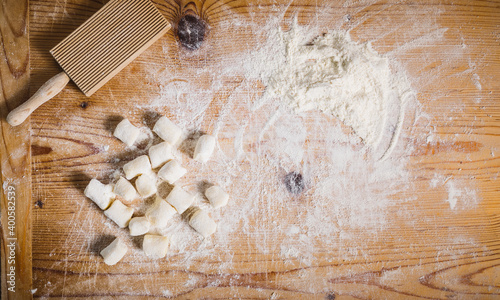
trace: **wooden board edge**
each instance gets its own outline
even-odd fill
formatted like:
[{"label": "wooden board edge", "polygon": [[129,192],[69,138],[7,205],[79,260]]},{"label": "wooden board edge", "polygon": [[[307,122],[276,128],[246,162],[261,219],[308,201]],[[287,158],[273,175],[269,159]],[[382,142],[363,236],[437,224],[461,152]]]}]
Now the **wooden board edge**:
[{"label": "wooden board edge", "polygon": [[1,299],[32,299],[32,291],[31,204],[31,151],[30,124],[29,119],[19,126],[11,127],[6,121],[7,113],[29,98],[30,65],[29,60],[29,0],[5,0],[0,7],[0,130],[2,135],[0,139],[0,166],[1,174],[0,179],[1,239]]}]

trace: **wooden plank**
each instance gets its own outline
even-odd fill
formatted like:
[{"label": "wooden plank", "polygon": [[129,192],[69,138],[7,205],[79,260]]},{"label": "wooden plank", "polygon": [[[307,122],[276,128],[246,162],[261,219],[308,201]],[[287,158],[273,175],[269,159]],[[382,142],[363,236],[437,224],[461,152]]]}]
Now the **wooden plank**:
[{"label": "wooden plank", "polygon": [[1,116],[0,127],[2,134],[0,153],[1,185],[1,200],[0,204],[1,220],[1,299],[32,299],[31,228],[31,180],[30,125],[28,121],[21,126],[13,128],[5,120],[8,112],[26,100],[29,95],[29,73],[30,68],[29,59],[28,1],[6,0],[0,4],[0,112]]},{"label": "wooden plank", "polygon": [[[198,298],[397,299],[497,299],[500,294],[499,262],[500,166],[498,147],[500,140],[500,65],[498,44],[500,12],[498,1],[411,2],[391,1],[179,1],[155,0],[156,4],[174,26],[172,30],[89,99],[72,85],[32,115],[33,202],[37,204],[33,214],[33,278],[36,297],[96,298],[127,297],[194,299]],[[310,191],[301,197],[289,197],[280,179],[286,172],[279,168],[270,149],[281,146],[277,138],[259,141],[258,137],[273,113],[273,106],[252,113],[248,107],[263,89],[259,84],[220,70],[249,50],[257,48],[263,40],[258,31],[270,20],[287,27],[296,15],[301,24],[315,24],[325,30],[332,29],[349,29],[354,41],[372,41],[378,53],[387,53],[404,66],[418,93],[420,119],[409,116],[400,145],[409,149],[400,159],[408,161],[408,182],[379,209],[374,208],[373,215],[360,214],[372,220],[350,221],[360,212],[352,208],[350,194],[335,205],[353,214],[339,213],[338,218],[323,214],[326,234],[315,236],[307,232],[303,216],[319,206],[312,193],[322,181],[321,176],[309,176]],[[223,162],[200,167],[182,153],[181,158],[190,171],[182,183],[195,190],[197,181],[228,181],[232,198],[229,206],[216,216],[234,215],[242,218],[221,226],[235,226],[239,231],[217,236],[223,245],[199,243],[159,261],[147,260],[141,253],[138,243],[104,217],[101,211],[82,195],[90,177],[108,181],[115,170],[144,149],[128,150],[110,134],[122,116],[139,126],[151,126],[151,116],[158,113],[166,115],[189,130],[213,131],[219,122],[224,124],[218,135],[219,151],[216,158]],[[47,52],[103,5],[96,1],[74,0],[59,1],[31,0],[32,88],[36,89],[59,69]],[[328,129],[338,124],[334,119],[308,113],[300,118],[307,132],[306,149],[308,160],[298,167],[316,168],[318,164],[327,163],[328,149],[338,146],[329,139]],[[200,50],[188,51],[182,47],[175,36],[175,25],[185,13],[200,15],[210,26],[206,39]],[[115,267],[104,266],[98,253],[115,235],[124,238],[130,247],[130,253]],[[236,212],[243,208],[260,212],[248,220]],[[447,198],[458,196],[460,209],[451,210]],[[300,230],[296,235],[286,232],[292,224]],[[233,160],[239,150],[244,153],[243,161]],[[350,177],[340,182],[347,186],[357,178]],[[241,132],[241,148],[237,148],[237,132]],[[245,207],[247,202],[256,203],[254,208]],[[342,179],[345,173],[330,174]],[[365,188],[359,183],[353,190]]]}]

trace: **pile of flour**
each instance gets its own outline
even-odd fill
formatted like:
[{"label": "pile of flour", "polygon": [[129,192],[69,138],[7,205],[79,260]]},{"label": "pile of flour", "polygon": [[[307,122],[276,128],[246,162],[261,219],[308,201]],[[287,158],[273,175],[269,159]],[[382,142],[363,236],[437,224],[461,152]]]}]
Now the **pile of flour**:
[{"label": "pile of flour", "polygon": [[266,43],[254,57],[261,61],[251,63],[250,68],[260,65],[260,79],[266,87],[263,99],[278,97],[297,112],[318,110],[334,116],[351,128],[358,137],[370,148],[374,149],[380,145],[384,134],[389,135],[389,142],[383,146],[390,149],[396,140],[403,119],[402,114],[405,101],[413,93],[406,77],[401,74],[394,74],[391,70],[388,58],[378,54],[373,50],[370,43],[359,44],[351,40],[349,33],[342,31],[332,31],[313,38],[307,27],[299,26],[296,21],[287,32],[277,27],[269,31],[268,38],[273,43]]}]

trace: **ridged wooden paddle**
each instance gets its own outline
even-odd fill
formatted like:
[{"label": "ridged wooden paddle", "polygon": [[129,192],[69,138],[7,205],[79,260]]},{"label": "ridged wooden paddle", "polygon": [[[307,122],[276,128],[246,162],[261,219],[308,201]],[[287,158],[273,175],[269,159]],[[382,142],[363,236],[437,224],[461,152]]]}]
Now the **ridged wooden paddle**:
[{"label": "ridged wooden paddle", "polygon": [[150,0],[111,0],[67,37],[49,51],[64,71],[47,81],[31,98],[8,114],[7,122],[14,127],[20,124],[38,107],[59,93],[71,79],[86,96],[90,96],[146,49],[169,30],[171,26]]}]

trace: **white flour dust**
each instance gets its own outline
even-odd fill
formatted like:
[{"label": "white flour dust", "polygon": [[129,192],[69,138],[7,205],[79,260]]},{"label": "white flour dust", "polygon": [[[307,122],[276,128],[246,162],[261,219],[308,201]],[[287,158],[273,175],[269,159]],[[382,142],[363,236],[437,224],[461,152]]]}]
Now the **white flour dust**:
[{"label": "white flour dust", "polygon": [[380,145],[385,128],[393,126],[394,143],[397,140],[403,116],[404,103],[413,93],[407,80],[405,74],[393,74],[388,59],[376,53],[369,42],[361,44],[352,41],[349,34],[344,31],[331,31],[321,36],[311,37],[309,28],[298,26],[296,21],[289,30],[274,29],[269,31],[269,38],[275,42],[262,48],[256,57],[260,62],[252,61],[252,67],[256,65],[266,66],[260,73],[260,77],[266,88],[264,97],[278,97],[297,112],[316,110],[335,116],[347,126],[351,127],[367,146],[373,149]]},{"label": "white flour dust", "polygon": [[451,177],[446,177],[440,176],[436,174],[432,179],[430,183],[430,187],[434,189],[438,187],[445,187],[445,195],[444,200],[449,206],[450,210],[458,210],[471,209],[476,207],[479,201],[479,198],[476,191],[473,187],[469,186],[462,186],[455,180]]}]

